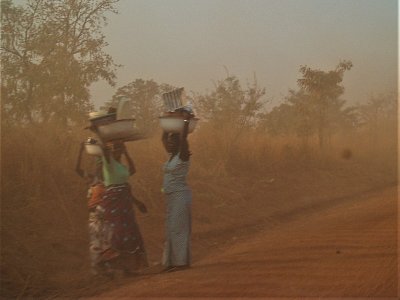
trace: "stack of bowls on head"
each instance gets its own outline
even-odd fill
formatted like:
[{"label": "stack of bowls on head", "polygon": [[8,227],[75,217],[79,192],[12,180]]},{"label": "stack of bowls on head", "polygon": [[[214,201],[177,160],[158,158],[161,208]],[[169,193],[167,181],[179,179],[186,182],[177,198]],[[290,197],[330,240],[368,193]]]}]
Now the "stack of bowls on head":
[{"label": "stack of bowls on head", "polygon": [[91,129],[96,129],[96,127],[100,125],[107,124],[116,120],[116,113],[109,113],[106,111],[95,111],[89,113],[89,120],[91,124]]},{"label": "stack of bowls on head", "polygon": [[[186,101],[185,93],[184,92],[184,88],[180,88],[164,94],[162,95],[166,112],[163,113],[159,118],[160,125],[162,129],[166,132],[178,133],[182,132],[184,126],[184,122],[185,118],[183,114],[185,111],[193,115],[192,111],[190,107]],[[189,121],[188,133],[193,132],[198,122],[199,118],[192,117]]]},{"label": "stack of bowls on head", "polygon": [[111,142],[122,141],[120,142],[133,141],[142,138],[135,125],[135,119],[124,119],[122,120],[117,120],[104,124],[97,126],[98,135],[99,135],[102,141],[107,142]]},{"label": "stack of bowls on head", "polygon": [[[159,117],[160,125],[162,129],[166,132],[179,133],[183,131],[185,117],[183,116],[181,112],[166,112],[161,116]],[[193,132],[196,127],[197,123],[199,119],[192,117],[194,118],[190,118],[189,123],[188,133],[189,133]]]},{"label": "stack of bowls on head", "polygon": [[[109,143],[121,142],[134,141],[145,137],[140,133],[135,124],[135,119],[132,118],[128,119],[119,119],[117,113],[113,112],[101,111],[96,112],[91,112],[89,115],[89,120],[92,125],[88,128],[98,135],[98,136],[102,144]],[[100,144],[96,144],[87,142],[86,141],[85,146],[87,153],[94,155],[102,155],[102,151],[94,150],[95,146],[101,149]]]}]

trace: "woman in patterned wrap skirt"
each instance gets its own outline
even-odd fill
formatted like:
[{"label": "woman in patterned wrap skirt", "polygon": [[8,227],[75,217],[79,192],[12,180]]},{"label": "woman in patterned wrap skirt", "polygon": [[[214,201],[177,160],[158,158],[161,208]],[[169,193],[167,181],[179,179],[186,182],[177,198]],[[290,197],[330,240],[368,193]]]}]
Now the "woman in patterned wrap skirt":
[{"label": "woman in patterned wrap skirt", "polygon": [[[99,261],[100,265],[105,266],[108,271],[116,269],[121,269],[127,273],[140,268],[148,266],[147,258],[142,237],[138,226],[132,204],[136,204],[142,212],[146,212],[146,206],[135,198],[131,193],[128,177],[136,172],[133,162],[129,156],[123,143],[112,143],[105,146],[102,158],[103,174],[105,190],[103,194],[101,202],[97,206],[96,211],[98,216],[102,221],[102,230],[105,241]],[[129,169],[121,163],[122,154],[124,154],[129,165]]]},{"label": "woman in patterned wrap skirt", "polygon": [[[81,166],[82,155],[85,147],[82,141],[80,148],[75,170],[79,176],[86,180],[90,184],[87,196],[88,201],[87,203],[88,211],[89,251],[91,268],[91,272],[94,276],[99,273],[98,263],[102,249],[102,243],[105,239],[103,238],[102,225],[101,220],[97,217],[96,208],[101,201],[102,195],[104,191],[104,186],[102,180],[102,165],[100,157],[96,157],[94,172],[90,173],[83,170]],[[93,144],[98,144],[96,140],[89,138]]]},{"label": "woman in patterned wrap skirt", "polygon": [[190,245],[191,231],[191,208],[192,194],[190,189],[186,183],[186,177],[188,173],[190,164],[189,160],[190,154],[187,138],[189,121],[191,114],[183,112],[185,118],[184,127],[182,133],[170,133],[164,132],[162,136],[162,141],[165,148],[170,155],[169,159],[164,165],[164,169],[163,192],[165,193],[167,214],[166,215],[166,239],[164,247],[163,258],[164,271],[168,272],[180,270],[190,267],[191,259],[191,249]]}]

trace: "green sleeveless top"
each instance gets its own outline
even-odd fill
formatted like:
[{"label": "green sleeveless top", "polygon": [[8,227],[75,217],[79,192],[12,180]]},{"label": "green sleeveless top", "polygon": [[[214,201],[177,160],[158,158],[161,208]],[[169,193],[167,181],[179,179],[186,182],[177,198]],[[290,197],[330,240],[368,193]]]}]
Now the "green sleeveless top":
[{"label": "green sleeveless top", "polygon": [[107,186],[114,184],[120,184],[127,183],[128,181],[129,176],[129,172],[128,168],[114,159],[111,156],[108,163],[106,159],[104,156],[102,157],[103,169],[104,185]]}]

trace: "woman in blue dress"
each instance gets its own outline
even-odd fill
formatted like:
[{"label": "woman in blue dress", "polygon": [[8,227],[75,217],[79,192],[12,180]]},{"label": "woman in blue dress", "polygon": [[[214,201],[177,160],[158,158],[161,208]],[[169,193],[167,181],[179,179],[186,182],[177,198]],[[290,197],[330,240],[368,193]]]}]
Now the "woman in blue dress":
[{"label": "woman in blue dress", "polygon": [[186,182],[186,177],[188,173],[190,164],[190,153],[187,139],[189,122],[191,114],[183,112],[185,119],[182,133],[170,133],[164,132],[162,136],[162,141],[165,148],[170,155],[169,159],[164,165],[163,191],[166,199],[166,233],[163,258],[164,271],[168,272],[180,270],[190,267],[191,259],[191,212],[192,192]]}]

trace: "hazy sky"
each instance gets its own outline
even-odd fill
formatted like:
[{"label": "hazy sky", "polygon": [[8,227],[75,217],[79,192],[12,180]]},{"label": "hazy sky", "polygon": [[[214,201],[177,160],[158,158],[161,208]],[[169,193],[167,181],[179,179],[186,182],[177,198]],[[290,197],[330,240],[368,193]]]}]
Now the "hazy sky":
[{"label": "hazy sky", "polygon": [[[203,93],[213,89],[213,83],[226,77],[225,65],[231,75],[237,75],[245,87],[246,80],[252,80],[255,71],[259,85],[266,88],[268,97],[273,98],[273,105],[279,104],[286,95],[289,88],[297,88],[296,80],[299,76],[299,66],[304,65],[325,70],[333,70],[341,59],[351,60],[354,66],[346,75],[343,83],[346,89],[344,98],[353,102],[361,102],[372,94],[397,89],[398,4],[395,0],[126,0],[121,0],[118,6],[119,14],[109,16],[109,25],[104,29],[109,45],[106,50],[122,68],[118,69],[117,87],[121,87],[138,78],[149,79],[178,86],[184,86],[186,90]],[[98,106],[111,98],[116,90],[103,82],[93,84],[91,89],[93,102]]]}]

